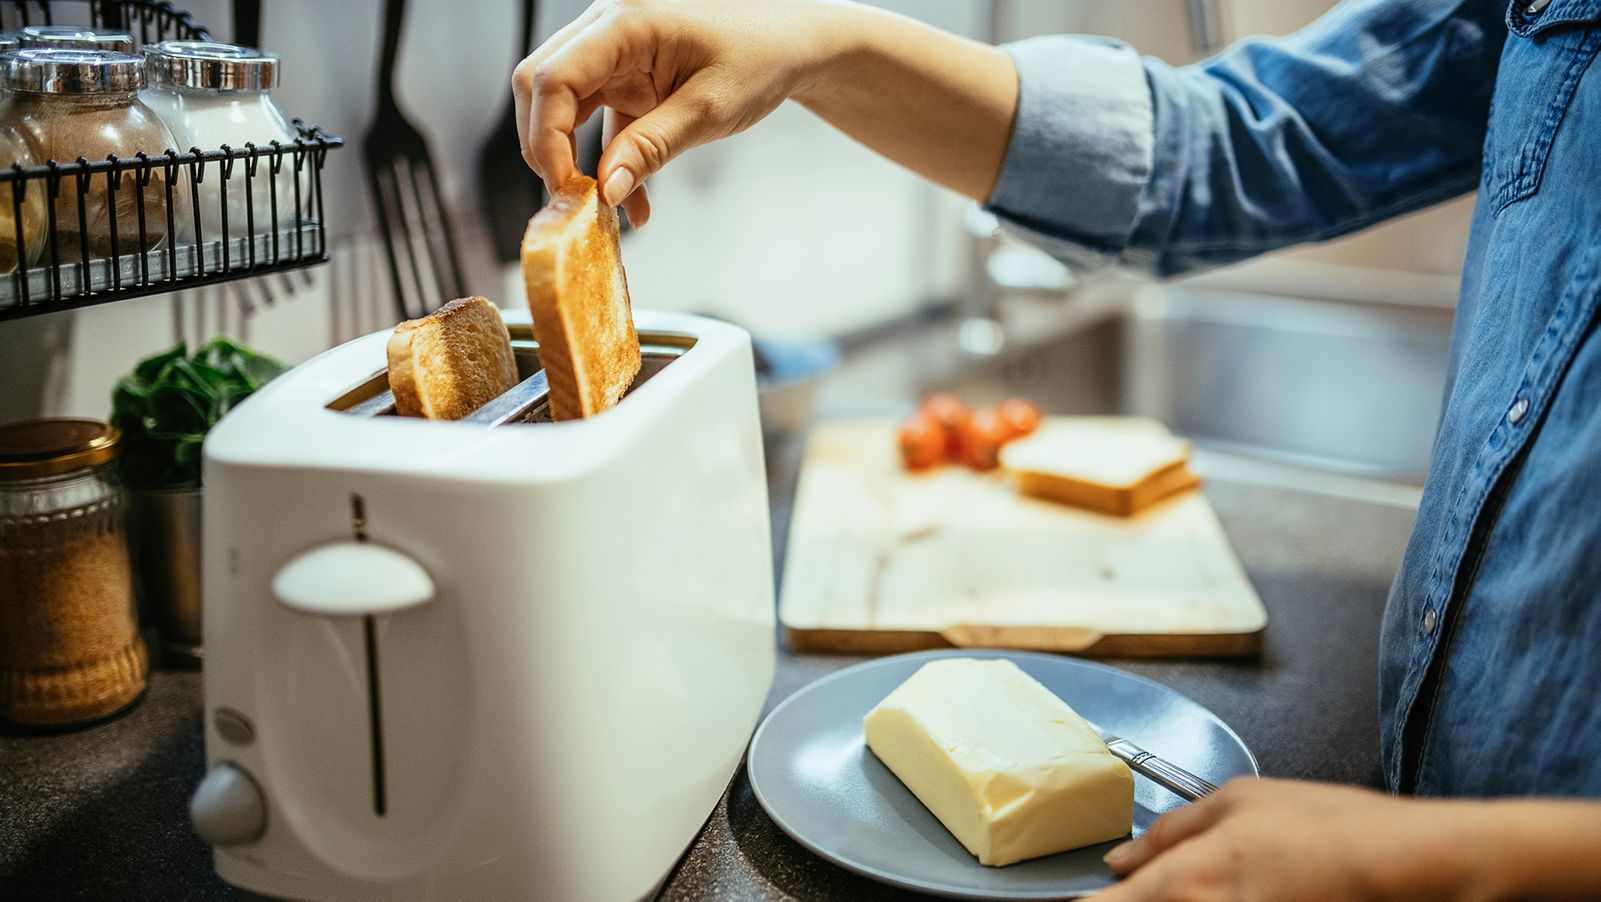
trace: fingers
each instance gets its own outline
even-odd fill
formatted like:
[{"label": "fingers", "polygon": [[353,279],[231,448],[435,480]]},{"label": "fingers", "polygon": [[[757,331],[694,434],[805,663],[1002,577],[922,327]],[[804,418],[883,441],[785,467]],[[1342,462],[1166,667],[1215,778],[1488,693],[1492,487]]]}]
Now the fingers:
[{"label": "fingers", "polygon": [[644,226],[651,216],[651,205],[646,185],[639,185],[622,204],[623,210],[627,213],[629,224],[636,229]]},{"label": "fingers", "polygon": [[[1180,882],[1199,877],[1217,862],[1208,860],[1216,850],[1207,851],[1204,838],[1178,844],[1146,866],[1095,896],[1096,902],[1153,902],[1185,895],[1179,888]],[[1195,882],[1203,884],[1209,882],[1198,878]]]},{"label": "fingers", "polygon": [[703,88],[696,85],[700,78],[693,78],[658,105],[625,124],[620,118],[618,133],[607,144],[600,161],[597,176],[603,187],[603,196],[608,204],[618,204],[647,179],[680,153],[716,137],[723,126]]},{"label": "fingers", "polygon": [[[646,192],[644,181],[640,180],[627,197],[607,201],[611,203],[620,203],[624,212],[628,214],[628,224],[636,228],[641,228],[650,217],[650,195]],[[600,147],[610,147],[618,132],[634,124],[634,117],[614,109],[608,108],[601,122],[600,135]],[[606,171],[603,157],[600,168],[594,175],[601,180],[602,189],[601,196],[605,197],[604,187],[606,183],[603,175]]]},{"label": "fingers", "polygon": [[1227,811],[1232,801],[1233,793],[1222,791],[1208,797],[1164,814],[1140,837],[1116,847],[1104,857],[1105,863],[1118,875],[1123,876],[1134,872],[1167,850],[1215,825]]},{"label": "fingers", "polygon": [[520,64],[514,72],[513,85],[523,157],[552,190],[576,173],[576,166],[571,137],[573,131],[593,110],[598,103],[594,96],[626,64],[627,46],[632,38],[628,30],[606,13],[610,5],[598,3]]}]

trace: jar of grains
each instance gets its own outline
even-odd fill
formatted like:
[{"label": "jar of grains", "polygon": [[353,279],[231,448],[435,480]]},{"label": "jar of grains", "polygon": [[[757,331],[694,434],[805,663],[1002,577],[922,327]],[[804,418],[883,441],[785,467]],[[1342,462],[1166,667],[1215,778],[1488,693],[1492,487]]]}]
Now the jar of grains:
[{"label": "jar of grains", "polygon": [[[7,90],[0,102],[0,123],[10,123],[22,133],[39,161],[105,160],[111,153],[131,162],[139,151],[158,156],[174,144],[166,127],[136,96],[146,83],[142,57],[107,51],[92,50],[25,48],[0,57],[0,88]],[[117,255],[156,248],[167,236],[167,184],[165,166],[153,166],[143,192],[139,189],[132,165],[124,174],[119,187],[113,190],[109,173],[92,176],[80,200],[76,176],[64,176],[54,205],[58,261],[64,263],[79,259],[85,248],[92,259],[113,256],[113,233]],[[145,234],[141,243],[140,214]]]},{"label": "jar of grains", "polygon": [[[221,43],[190,41],[168,41],[146,46],[148,88],[139,96],[171,130],[178,149],[216,150],[225,144],[243,154],[248,142],[269,151],[273,141],[292,146],[296,136],[270,94],[279,77],[279,57],[251,48]],[[218,162],[205,164],[210,171],[198,187],[200,215],[198,240],[210,241],[222,237],[224,214],[229,238],[262,233],[294,225],[296,205],[293,158],[284,158],[278,177],[272,178],[270,160],[259,157],[255,179],[249,179],[246,159],[236,159],[225,189]],[[176,217],[175,237],[182,242],[197,241],[194,217],[185,210]]]},{"label": "jar of grains", "polygon": [[112,466],[120,436],[115,428],[91,419],[42,419],[0,427],[0,720],[27,727],[60,727],[100,719],[122,710],[139,699],[148,682],[148,655],[139,629],[123,522],[123,497]]}]

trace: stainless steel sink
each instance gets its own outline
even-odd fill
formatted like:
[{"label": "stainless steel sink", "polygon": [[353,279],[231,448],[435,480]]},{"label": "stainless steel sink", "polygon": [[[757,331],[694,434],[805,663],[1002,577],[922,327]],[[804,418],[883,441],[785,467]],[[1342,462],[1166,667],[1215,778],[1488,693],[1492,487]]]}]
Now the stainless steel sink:
[{"label": "stainless steel sink", "polygon": [[956,322],[940,318],[848,348],[843,368],[823,386],[819,409],[826,414],[901,412],[921,393],[951,389],[976,405],[1019,393],[1035,399],[1050,413],[1126,413],[1157,417],[1211,456],[1413,487],[1422,483],[1437,422],[1446,369],[1451,310],[1422,307],[1301,300],[1182,285],[1127,287],[1115,301],[1034,301],[1031,306],[1001,308],[1008,338],[1004,350],[990,358],[972,358],[959,351]]}]

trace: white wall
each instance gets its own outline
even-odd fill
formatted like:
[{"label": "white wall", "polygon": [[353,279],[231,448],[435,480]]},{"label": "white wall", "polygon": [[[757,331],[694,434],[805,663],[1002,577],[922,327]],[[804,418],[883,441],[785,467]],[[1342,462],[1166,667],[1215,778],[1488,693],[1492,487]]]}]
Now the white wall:
[{"label": "white wall", "polygon": [[[649,227],[625,238],[624,254],[636,305],[644,307],[715,312],[769,333],[837,332],[968,291],[972,249],[959,227],[963,201],[870,154],[795,107],[787,106],[743,136],[691,152],[651,182],[655,213]],[[336,242],[334,263],[294,278],[292,295],[281,278],[266,283],[276,301],[265,305],[258,285],[247,288],[256,312],[246,316],[235,289],[224,287],[181,298],[149,298],[0,325],[0,398],[0,422],[43,412],[104,416],[111,384],[139,358],[183,336],[196,342],[222,329],[295,362],[337,341],[394,323],[365,196],[361,140],[372,114],[382,0],[275,0],[266,6],[263,44],[284,56],[284,82],[277,94],[284,109],[344,135],[350,146],[329,156],[326,203]],[[405,111],[428,135],[454,207],[468,265],[468,288],[508,306],[520,303],[515,276],[487,262],[472,165],[506,103],[520,5],[514,0],[411,0],[402,51],[398,92]],[[1117,35],[1176,63],[1194,58],[1187,0],[1000,0],[999,24],[1007,36],[1072,31]],[[1421,225],[1395,226],[1299,253],[1314,260],[1450,273],[1460,264],[1464,206],[1423,214]],[[1316,15],[1328,0],[1221,0],[1231,31],[1287,30]],[[990,5],[984,0],[891,0],[884,4],[966,34],[983,37],[989,29]],[[230,36],[228,0],[188,0],[187,6],[221,38]],[[582,0],[546,0],[539,32],[546,35],[581,10]]]},{"label": "white wall", "polygon": [[[637,306],[715,312],[769,333],[833,332],[857,327],[964,289],[971,250],[959,227],[963,202],[863,150],[798,108],[789,105],[738,139],[693,151],[652,181],[654,212],[650,226],[625,238],[624,256]],[[140,299],[18,323],[0,323],[0,357],[34,374],[0,402],[0,422],[38,413],[104,416],[111,384],[139,358],[184,336],[195,342],[222,328],[290,361],[302,360],[359,327],[370,330],[393,324],[365,193],[361,139],[373,112],[381,0],[282,0],[266,5],[262,44],[283,55],[283,84],[276,94],[283,109],[345,136],[350,145],[330,155],[325,184],[329,221],[338,241],[333,264],[312,271],[311,282],[286,297],[280,279],[270,282],[276,301],[245,318],[233,291],[221,287],[189,297]],[[520,5],[512,0],[412,1],[408,10],[397,89],[404,111],[429,137],[436,165],[443,173],[468,261],[468,288],[508,306],[520,303],[515,276],[490,264],[481,231],[473,163],[506,104]],[[947,28],[979,36],[988,25],[987,5],[979,0],[886,3]],[[231,34],[227,0],[191,0],[187,6],[223,40]],[[540,33],[549,34],[584,7],[581,1],[542,2]]]}]

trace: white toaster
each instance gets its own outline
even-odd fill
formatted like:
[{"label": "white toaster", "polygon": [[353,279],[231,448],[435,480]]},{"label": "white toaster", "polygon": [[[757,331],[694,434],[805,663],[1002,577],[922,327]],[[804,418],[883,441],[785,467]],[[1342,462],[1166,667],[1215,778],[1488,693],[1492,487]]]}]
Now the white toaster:
[{"label": "white toaster", "polygon": [[387,331],[356,339],[291,370],[225,417],[205,441],[204,678],[207,774],[190,806],[198,833],[215,847],[216,872],[230,883],[262,894],[306,899],[628,899],[653,894],[701,828],[737,767],[770,685],[775,651],[773,585],[766,485],[749,336],[731,325],[697,317],[637,312],[645,368],[617,408],[581,422],[540,422],[545,385],[526,315],[506,314],[524,382],[465,422],[438,422],[394,416],[384,374]]}]

